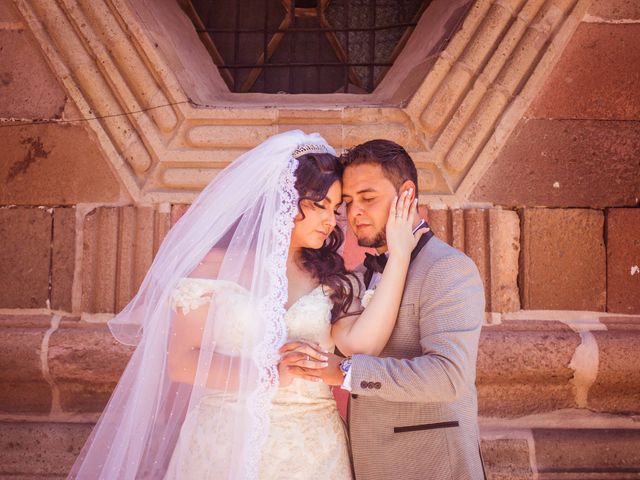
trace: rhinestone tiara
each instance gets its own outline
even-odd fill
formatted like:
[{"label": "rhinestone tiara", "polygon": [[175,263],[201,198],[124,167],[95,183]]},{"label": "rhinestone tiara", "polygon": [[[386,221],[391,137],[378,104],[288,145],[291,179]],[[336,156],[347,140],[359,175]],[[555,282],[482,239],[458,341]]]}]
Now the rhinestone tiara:
[{"label": "rhinestone tiara", "polygon": [[325,145],[321,144],[304,144],[299,146],[292,154],[293,158],[298,158],[303,155],[311,153],[328,153]]}]

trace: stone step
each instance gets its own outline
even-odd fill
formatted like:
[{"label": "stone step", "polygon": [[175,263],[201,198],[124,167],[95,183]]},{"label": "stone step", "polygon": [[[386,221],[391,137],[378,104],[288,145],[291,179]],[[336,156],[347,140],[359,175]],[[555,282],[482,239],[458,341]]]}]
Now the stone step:
[{"label": "stone step", "polygon": [[[505,418],[518,417],[570,408],[581,408],[603,413],[626,414],[640,414],[640,348],[640,317],[593,314],[586,312],[519,312],[488,319],[492,322],[483,327],[477,366],[477,383],[480,415]],[[92,323],[71,317],[14,314],[0,316],[0,405],[0,414],[8,418],[20,418],[33,415],[71,415],[96,413],[103,409],[131,354],[133,348],[123,346],[113,339],[104,323]]]},{"label": "stone step", "polygon": [[[640,478],[640,359],[640,317],[584,312],[521,311],[516,313],[488,316],[481,335],[477,374],[482,446],[490,479],[617,479]],[[75,318],[44,313],[29,314],[7,312],[0,317],[0,479],[63,478],[90,432],[133,351],[114,340],[101,317]]]},{"label": "stone step", "polygon": [[[489,480],[567,479],[572,480],[616,480],[640,478],[640,422],[633,428],[564,428],[560,425],[555,428],[495,428],[495,424],[485,428],[481,421],[482,449]],[[41,421],[21,422],[6,422],[0,422],[0,479],[64,478],[93,427],[93,423],[70,423]]]}]

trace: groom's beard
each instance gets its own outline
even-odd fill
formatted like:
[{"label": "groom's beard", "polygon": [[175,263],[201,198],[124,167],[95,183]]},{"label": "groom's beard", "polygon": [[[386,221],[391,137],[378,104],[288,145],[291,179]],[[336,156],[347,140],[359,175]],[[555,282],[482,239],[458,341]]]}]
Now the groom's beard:
[{"label": "groom's beard", "polygon": [[358,245],[362,247],[373,248],[378,248],[382,247],[386,245],[386,236],[384,230],[376,233],[373,238],[358,238]]}]

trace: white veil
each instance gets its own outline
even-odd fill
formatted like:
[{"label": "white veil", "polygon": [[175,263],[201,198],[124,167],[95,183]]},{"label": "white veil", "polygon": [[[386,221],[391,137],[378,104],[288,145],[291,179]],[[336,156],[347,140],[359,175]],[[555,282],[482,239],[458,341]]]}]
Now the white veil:
[{"label": "white veil", "polygon": [[286,340],[284,317],[287,298],[286,261],[294,218],[298,211],[298,195],[294,187],[297,162],[293,154],[302,145],[321,145],[330,153],[335,153],[319,135],[293,131],[273,136],[254,149],[242,155],[211,182],[167,235],[136,296],[109,324],[112,333],[121,342],[137,346],[107,406],[72,469],[70,478],[92,479],[179,478],[185,461],[195,453],[188,440],[192,429],[202,422],[215,423],[206,440],[215,447],[201,478],[251,479],[259,476],[261,453],[268,435],[271,400],[278,386],[278,349]]}]

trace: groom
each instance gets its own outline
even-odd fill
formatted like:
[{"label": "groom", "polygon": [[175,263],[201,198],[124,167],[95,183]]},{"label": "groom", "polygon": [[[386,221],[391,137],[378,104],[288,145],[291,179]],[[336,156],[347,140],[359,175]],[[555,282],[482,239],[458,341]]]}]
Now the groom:
[{"label": "groom", "polygon": [[[413,252],[396,324],[389,341],[379,357],[356,355],[346,359],[330,354],[329,366],[321,370],[300,370],[300,375],[319,375],[329,385],[340,385],[351,392],[349,408],[349,426],[354,468],[357,480],[385,480],[395,478],[406,480],[457,480],[485,478],[479,443],[475,378],[479,334],[484,314],[484,291],[477,268],[471,259],[432,235],[424,235]],[[348,221],[362,247],[374,247],[379,256],[367,256],[364,278],[366,289],[374,289],[384,267],[386,247],[385,230],[390,205],[394,197],[408,189],[419,192],[416,167],[404,148],[388,140],[373,140],[355,147],[344,154],[343,199],[347,206]],[[425,220],[416,219],[416,231]]]}]

